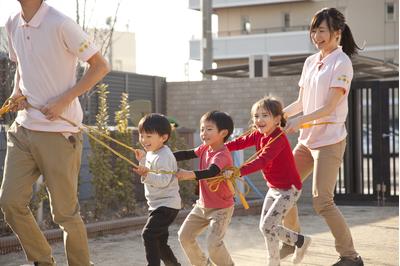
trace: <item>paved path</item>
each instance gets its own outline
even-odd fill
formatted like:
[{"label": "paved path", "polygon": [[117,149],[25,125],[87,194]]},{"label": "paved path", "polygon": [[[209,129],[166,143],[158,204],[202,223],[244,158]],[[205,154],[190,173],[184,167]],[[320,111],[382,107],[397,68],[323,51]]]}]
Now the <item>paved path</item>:
[{"label": "paved path", "polygon": [[[398,238],[399,234],[398,227],[399,223],[398,214],[398,207],[389,207],[341,206],[343,213],[351,227],[356,248],[363,258],[366,265],[377,266],[399,266],[399,243]],[[236,264],[240,266],[261,266],[266,265],[266,251],[263,239],[258,229],[258,216],[235,216],[226,235],[226,243]],[[144,251],[139,231],[133,231],[124,234],[101,237],[90,240],[91,257],[96,266],[108,265],[123,266],[145,266]],[[320,217],[316,216],[310,206],[302,206],[300,210],[302,227],[304,232],[312,236],[313,241],[309,251],[303,261],[302,265],[318,265],[323,266],[330,265],[338,259],[334,247],[334,240],[323,221]],[[24,253],[20,252],[0,256],[0,265],[5,266],[21,265],[25,263]],[[180,226],[174,225],[171,230],[170,244],[183,265],[189,265],[179,245],[176,233]],[[66,265],[62,242],[53,245],[53,249],[58,265]],[[288,260],[281,262],[281,266],[288,266],[293,264]],[[204,248],[204,235],[199,241]]]}]

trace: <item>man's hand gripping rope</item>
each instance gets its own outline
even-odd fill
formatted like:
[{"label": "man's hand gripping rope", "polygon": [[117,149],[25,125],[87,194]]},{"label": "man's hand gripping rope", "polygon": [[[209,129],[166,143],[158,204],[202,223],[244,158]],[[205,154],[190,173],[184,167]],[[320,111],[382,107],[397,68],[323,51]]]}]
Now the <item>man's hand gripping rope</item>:
[{"label": "man's hand gripping rope", "polygon": [[24,96],[14,98],[12,97],[9,98],[5,101],[0,109],[0,117],[7,113],[11,111],[16,111],[21,110],[27,107],[26,97]]}]

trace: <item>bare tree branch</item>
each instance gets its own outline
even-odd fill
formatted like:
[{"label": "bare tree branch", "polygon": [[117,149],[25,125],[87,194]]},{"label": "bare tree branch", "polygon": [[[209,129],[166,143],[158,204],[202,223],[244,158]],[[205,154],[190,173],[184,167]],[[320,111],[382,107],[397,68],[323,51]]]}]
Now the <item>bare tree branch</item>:
[{"label": "bare tree branch", "polygon": [[[110,17],[110,20],[108,24],[109,27],[106,29],[99,29],[95,26],[90,32],[94,43],[98,43],[100,47],[100,51],[103,56],[105,56],[111,47],[112,43],[112,38],[114,30],[118,15],[118,11],[120,6],[121,0],[119,0],[115,11],[114,18]],[[96,8],[96,0],[94,0],[94,4],[90,11],[90,14],[88,14],[88,0],[83,0],[83,6],[79,7],[80,0],[76,0],[77,23],[82,22],[81,26],[84,31],[89,33],[87,28],[91,20]],[[82,106],[84,110],[84,115],[87,116],[90,111],[91,96],[98,90],[94,89],[89,91],[88,91],[83,95],[81,96]],[[88,66],[85,64],[79,64],[79,71],[85,72]],[[83,8],[83,12],[81,15],[79,12],[80,8]]]},{"label": "bare tree branch", "polygon": [[86,12],[85,10],[85,14],[87,13],[88,15],[86,17],[86,21],[88,21],[84,24],[89,25],[90,25],[91,21],[92,21],[93,15],[95,12],[96,5],[97,1],[95,0],[94,0],[93,5],[90,11],[90,13]]},{"label": "bare tree branch", "polygon": [[113,22],[111,26],[110,31],[107,37],[108,37],[108,42],[105,50],[107,51],[109,49],[112,42],[112,37],[116,21],[117,21],[117,16],[120,4],[120,1],[119,1],[116,9]]}]

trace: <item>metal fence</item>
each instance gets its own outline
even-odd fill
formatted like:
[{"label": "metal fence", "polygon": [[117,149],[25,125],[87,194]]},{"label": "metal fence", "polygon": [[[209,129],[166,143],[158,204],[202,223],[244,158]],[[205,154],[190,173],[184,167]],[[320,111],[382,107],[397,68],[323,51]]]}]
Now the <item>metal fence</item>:
[{"label": "metal fence", "polygon": [[[110,119],[109,118],[110,125],[114,125],[115,112],[119,110],[119,107],[122,93],[128,93],[129,102],[132,102],[136,100],[148,100],[151,104],[151,108],[152,112],[165,113],[166,111],[166,79],[162,77],[142,75],[127,72],[111,71],[101,82],[108,85],[109,93],[107,97]],[[98,106],[98,95],[95,90],[93,90],[80,98],[85,114],[84,122],[87,124],[93,124],[95,123]]]},{"label": "metal fence", "polygon": [[353,82],[349,98],[349,114],[347,122],[347,128],[349,133],[348,142],[344,159],[344,163],[339,175],[336,190],[336,199],[340,201],[363,201],[368,200],[380,204],[384,204],[390,202],[394,203],[398,202],[399,193],[398,170],[399,163],[398,159],[399,155],[399,90],[398,81],[367,81],[363,82]]}]

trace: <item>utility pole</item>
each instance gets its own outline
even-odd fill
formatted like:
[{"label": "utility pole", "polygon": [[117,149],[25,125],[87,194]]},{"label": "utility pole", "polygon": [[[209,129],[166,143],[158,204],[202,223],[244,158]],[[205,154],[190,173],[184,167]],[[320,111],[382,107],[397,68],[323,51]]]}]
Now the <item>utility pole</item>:
[{"label": "utility pole", "polygon": [[[211,19],[212,13],[212,0],[201,0],[202,23],[202,31],[201,50],[202,70],[204,71],[212,68],[213,58],[212,35],[212,23]],[[203,72],[203,80],[211,80],[212,76],[208,75]]]}]

